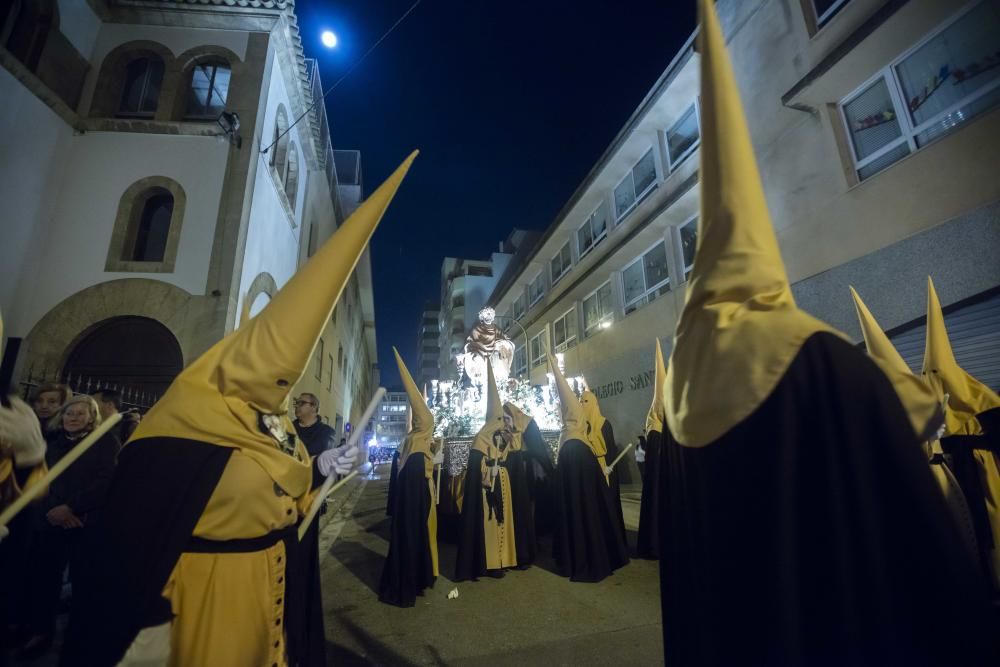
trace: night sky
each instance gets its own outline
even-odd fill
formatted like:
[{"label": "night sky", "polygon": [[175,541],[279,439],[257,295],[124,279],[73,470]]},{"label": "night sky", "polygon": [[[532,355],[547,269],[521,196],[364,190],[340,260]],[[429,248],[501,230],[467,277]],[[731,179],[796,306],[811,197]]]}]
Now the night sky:
[{"label": "night sky", "polygon": [[[372,244],[378,351],[383,386],[394,387],[399,381],[390,346],[396,345],[415,373],[417,333],[423,302],[439,300],[441,261],[446,256],[485,258],[516,227],[545,230],[695,28],[695,0],[570,1],[423,0],[408,18],[326,98],[334,149],[360,149],[366,195],[375,189],[414,147],[422,150],[375,236]],[[408,9],[414,0],[297,0],[296,10],[307,56],[320,59],[324,86],[329,87]],[[324,50],[319,40],[323,29],[334,30],[341,42],[336,50]]]}]

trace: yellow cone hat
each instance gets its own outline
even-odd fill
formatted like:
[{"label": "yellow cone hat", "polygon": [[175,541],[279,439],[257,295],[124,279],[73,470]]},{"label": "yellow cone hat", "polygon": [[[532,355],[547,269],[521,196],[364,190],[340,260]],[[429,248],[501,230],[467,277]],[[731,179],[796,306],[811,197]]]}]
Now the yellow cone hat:
[{"label": "yellow cone hat", "polygon": [[489,457],[489,448],[493,443],[493,434],[504,427],[503,414],[503,405],[498,392],[491,362],[487,358],[487,377],[486,381],[487,405],[484,425],[477,434],[472,444],[472,448],[481,452]]},{"label": "yellow cone hat", "polygon": [[392,347],[401,379],[410,404],[411,426],[401,453],[398,465],[401,471],[409,455],[416,453],[425,454],[428,458],[428,463],[432,453],[434,424],[433,415],[429,408],[397,349]]},{"label": "yellow cone hat", "polygon": [[292,456],[278,449],[275,439],[261,427],[262,415],[278,415],[290,433],[295,433],[287,416],[287,396],[306,369],[319,338],[353,270],[414,159],[415,151],[340,227],[303,267],[299,269],[259,314],[222,339],[184,370],[143,420],[131,440],[153,437],[177,437],[239,449],[262,465],[287,493],[308,490],[311,475],[308,458],[300,444]]},{"label": "yellow cone hat", "polygon": [[602,414],[598,400],[595,394],[588,389],[581,394],[580,401],[583,408],[584,417],[588,426],[588,442],[593,452],[598,456],[605,456],[607,452],[607,446],[603,434],[603,426],[606,420]]},{"label": "yellow cone hat", "polygon": [[928,385],[922,378],[914,374],[885,334],[872,314],[853,287],[849,287],[853,298],[858,318],[869,355],[880,367],[890,380],[901,402],[910,416],[915,430],[930,421],[936,411],[933,404],[938,401]]},{"label": "yellow cone hat", "polygon": [[955,358],[947,333],[942,309],[931,278],[928,276],[927,329],[922,374],[937,394],[941,401],[947,393],[946,425],[948,434],[976,435],[982,431],[975,415],[1000,406],[1000,396],[960,367]]},{"label": "yellow cone hat", "polygon": [[701,25],[698,37],[701,73],[700,213],[696,257],[667,372],[666,420],[673,437],[682,445],[697,447],[710,444],[751,414],[773,390],[806,339],[818,332],[835,330],[796,308],[771,222],[739,95],[712,0],[699,0]]},{"label": "yellow cone hat", "polygon": [[651,406],[647,415],[645,431],[647,434],[651,432],[663,432],[664,408],[663,397],[666,384],[666,371],[660,342],[658,337],[655,342],[654,374],[655,374],[654,388]]},{"label": "yellow cone hat", "polygon": [[588,445],[586,422],[582,406],[560,370],[557,361],[550,352],[545,352],[552,371],[559,396],[562,425],[560,437],[560,446],[571,439],[577,439]]}]

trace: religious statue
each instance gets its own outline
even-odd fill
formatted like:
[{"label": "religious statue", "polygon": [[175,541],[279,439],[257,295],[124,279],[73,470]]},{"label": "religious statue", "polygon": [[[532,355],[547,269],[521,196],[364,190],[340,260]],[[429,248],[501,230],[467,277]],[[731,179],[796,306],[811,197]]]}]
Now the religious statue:
[{"label": "religious statue", "polygon": [[486,377],[486,360],[491,359],[495,377],[498,382],[506,381],[509,376],[515,349],[514,344],[495,323],[495,310],[489,307],[485,307],[479,311],[479,321],[467,338],[464,348],[464,354],[460,355],[459,364],[475,385],[482,385]]}]

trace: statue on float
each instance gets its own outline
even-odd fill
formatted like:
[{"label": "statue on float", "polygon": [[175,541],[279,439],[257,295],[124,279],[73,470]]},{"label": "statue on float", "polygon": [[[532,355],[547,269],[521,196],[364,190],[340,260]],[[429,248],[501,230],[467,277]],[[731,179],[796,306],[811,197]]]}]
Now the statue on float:
[{"label": "statue on float", "polygon": [[463,370],[475,386],[482,386],[486,379],[486,370],[487,358],[491,361],[496,381],[502,383],[508,380],[516,346],[494,322],[496,316],[493,308],[485,307],[478,312],[479,321],[466,340],[463,354],[458,356],[459,375]]}]

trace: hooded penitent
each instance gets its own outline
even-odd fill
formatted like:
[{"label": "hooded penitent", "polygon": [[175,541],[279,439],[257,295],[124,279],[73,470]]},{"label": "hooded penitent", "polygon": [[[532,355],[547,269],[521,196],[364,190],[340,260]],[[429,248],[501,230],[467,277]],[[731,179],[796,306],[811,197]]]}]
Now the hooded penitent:
[{"label": "hooded penitent", "polygon": [[599,582],[628,562],[628,551],[624,533],[621,529],[621,506],[614,497],[604,470],[606,464],[604,449],[597,449],[588,436],[587,422],[583,407],[560,370],[556,359],[548,352],[548,359],[558,392],[563,423],[556,472],[557,481],[556,496],[557,515],[553,550],[562,573],[575,581]]},{"label": "hooded penitent", "polygon": [[581,393],[580,402],[583,408],[584,418],[588,427],[588,441],[596,456],[609,456],[608,446],[603,434],[603,430],[606,420],[601,412],[596,395],[588,390]]},{"label": "hooded penitent", "polygon": [[960,367],[955,358],[948,336],[940,303],[932,281],[928,278],[927,326],[923,367],[923,376],[943,401],[947,396],[946,435],[941,442],[945,450],[952,458],[955,474],[968,500],[975,527],[982,565],[995,591],[1000,591],[1000,467],[998,460],[1000,453],[1000,396]]},{"label": "hooded penitent", "polygon": [[[941,453],[940,441],[935,440],[927,444],[932,473],[944,496],[957,526],[962,534],[966,548],[974,555],[977,551],[977,541],[973,524],[973,518],[962,489]],[[920,382],[924,381],[912,374],[909,368],[854,288],[850,287],[860,325],[869,355],[882,363],[883,367],[889,367],[897,372],[896,377],[909,376]],[[894,385],[898,393],[907,390],[913,386],[912,381],[902,385],[898,384]]]},{"label": "hooded penitent", "polygon": [[494,573],[518,565],[515,527],[517,519],[514,513],[511,474],[508,467],[512,435],[506,428],[503,416],[503,406],[496,386],[491,362],[487,358],[487,375],[484,389],[487,400],[485,422],[472,442],[464,484],[460,535],[456,557],[456,581],[475,579],[488,573]]},{"label": "hooded penitent", "polygon": [[640,557],[654,559],[660,558],[660,544],[661,498],[665,495],[661,488],[662,443],[664,424],[663,392],[666,381],[666,371],[659,339],[657,339],[655,347],[654,368],[655,378],[653,395],[645,426],[646,441],[643,480],[637,541],[637,552]]},{"label": "hooded penitent", "polygon": [[[322,663],[324,648],[314,528],[299,545],[294,527],[298,515],[308,507],[310,489],[318,482],[304,445],[296,439],[287,413],[289,393],[303,374],[346,283],[414,159],[414,152],[340,227],[290,279],[258,315],[246,321],[185,368],[146,416],[122,451],[99,527],[100,557],[93,558],[93,596],[82,595],[74,614],[62,659],[69,664],[116,664],[140,629],[169,621],[173,606],[172,661],[184,664],[221,664]],[[206,558],[218,561],[210,568],[202,567]],[[254,628],[267,626],[273,630],[259,633]]]},{"label": "hooded penitent", "polygon": [[920,442],[941,423],[940,408],[929,389],[921,402],[904,407],[886,371],[832,328],[798,309],[779,253],[737,88],[712,0],[699,0],[701,23],[697,41],[701,121],[699,238],[692,273],[667,371],[660,570],[664,663],[682,665],[989,664],[984,600],[972,564],[929,470]]},{"label": "hooded penitent", "polygon": [[393,480],[390,537],[389,551],[384,564],[379,586],[379,598],[382,602],[403,607],[414,607],[416,597],[433,585],[438,573],[437,530],[437,513],[434,503],[433,459],[434,451],[434,428],[433,415],[397,350],[393,348],[400,376],[409,400],[412,420],[410,430],[403,444],[398,463],[398,469]]}]

